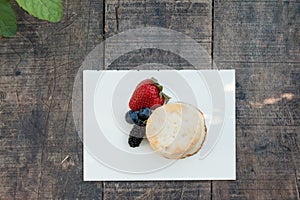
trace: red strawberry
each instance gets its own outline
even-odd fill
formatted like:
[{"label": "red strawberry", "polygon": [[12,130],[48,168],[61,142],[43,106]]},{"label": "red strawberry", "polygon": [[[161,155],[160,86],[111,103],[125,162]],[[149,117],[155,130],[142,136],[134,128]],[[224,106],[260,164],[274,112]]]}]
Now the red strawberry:
[{"label": "red strawberry", "polygon": [[152,78],[153,79],[146,79],[139,83],[134,92],[130,100],[129,105],[130,109],[136,111],[141,109],[142,108],[148,108],[160,106],[164,104],[164,103],[168,103],[166,102],[171,98],[162,92],[163,88],[161,85],[159,85],[156,79]]},{"label": "red strawberry", "polygon": [[136,88],[137,88],[142,85],[151,84],[157,83],[157,80],[152,78],[153,79],[146,79],[142,81],[138,84]]}]

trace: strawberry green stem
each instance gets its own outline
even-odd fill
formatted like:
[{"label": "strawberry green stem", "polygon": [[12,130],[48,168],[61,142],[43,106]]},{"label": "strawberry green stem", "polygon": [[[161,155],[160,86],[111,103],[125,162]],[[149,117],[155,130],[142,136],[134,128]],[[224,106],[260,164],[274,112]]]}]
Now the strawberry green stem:
[{"label": "strawberry green stem", "polygon": [[158,83],[158,80],[153,77],[151,77],[151,81],[152,80],[154,85],[157,86],[158,90],[159,88],[160,93],[159,94],[160,98],[164,97],[165,99],[165,103],[164,101],[165,104],[172,98],[170,97],[161,91],[163,91],[163,86]]}]

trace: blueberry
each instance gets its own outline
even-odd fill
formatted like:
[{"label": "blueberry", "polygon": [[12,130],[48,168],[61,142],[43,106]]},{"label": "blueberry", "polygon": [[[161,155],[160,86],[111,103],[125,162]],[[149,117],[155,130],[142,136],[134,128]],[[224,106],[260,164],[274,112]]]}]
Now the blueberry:
[{"label": "blueberry", "polygon": [[138,123],[139,120],[138,111],[133,111],[129,113],[129,115],[131,119],[133,122],[134,123],[136,123],[134,124]]},{"label": "blueberry", "polygon": [[125,116],[126,122],[130,124],[134,124],[138,123],[139,119],[138,118],[138,113],[137,111],[129,110],[126,114]]},{"label": "blueberry", "polygon": [[126,122],[130,124],[134,124],[134,123],[130,115],[131,111],[132,112],[134,111],[130,110],[127,112],[126,111],[125,118]]},{"label": "blueberry", "polygon": [[151,112],[150,108],[144,108],[140,109],[140,110],[138,114],[139,119],[143,121],[147,120],[151,114]]}]

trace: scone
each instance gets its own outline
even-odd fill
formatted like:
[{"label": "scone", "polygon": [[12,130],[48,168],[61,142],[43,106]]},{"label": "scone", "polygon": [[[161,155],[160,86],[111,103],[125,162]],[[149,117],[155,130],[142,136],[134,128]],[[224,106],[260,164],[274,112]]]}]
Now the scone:
[{"label": "scone", "polygon": [[203,114],[200,110],[193,106],[189,104],[183,103],[171,103],[162,106],[154,110],[147,122],[146,129],[146,135],[149,142],[152,148],[156,151],[162,155],[167,158],[174,159],[179,159],[187,157],[196,154],[201,148],[204,142],[206,135],[207,129],[206,131],[205,120]]}]

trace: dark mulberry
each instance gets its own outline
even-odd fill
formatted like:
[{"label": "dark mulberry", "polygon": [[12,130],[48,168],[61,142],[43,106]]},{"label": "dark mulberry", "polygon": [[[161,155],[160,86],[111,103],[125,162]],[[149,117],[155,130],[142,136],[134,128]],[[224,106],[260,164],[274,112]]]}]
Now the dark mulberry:
[{"label": "dark mulberry", "polygon": [[130,132],[129,139],[128,137],[128,142],[129,146],[134,148],[139,146],[145,136],[145,127],[137,126],[139,125],[134,125],[131,131]]}]

